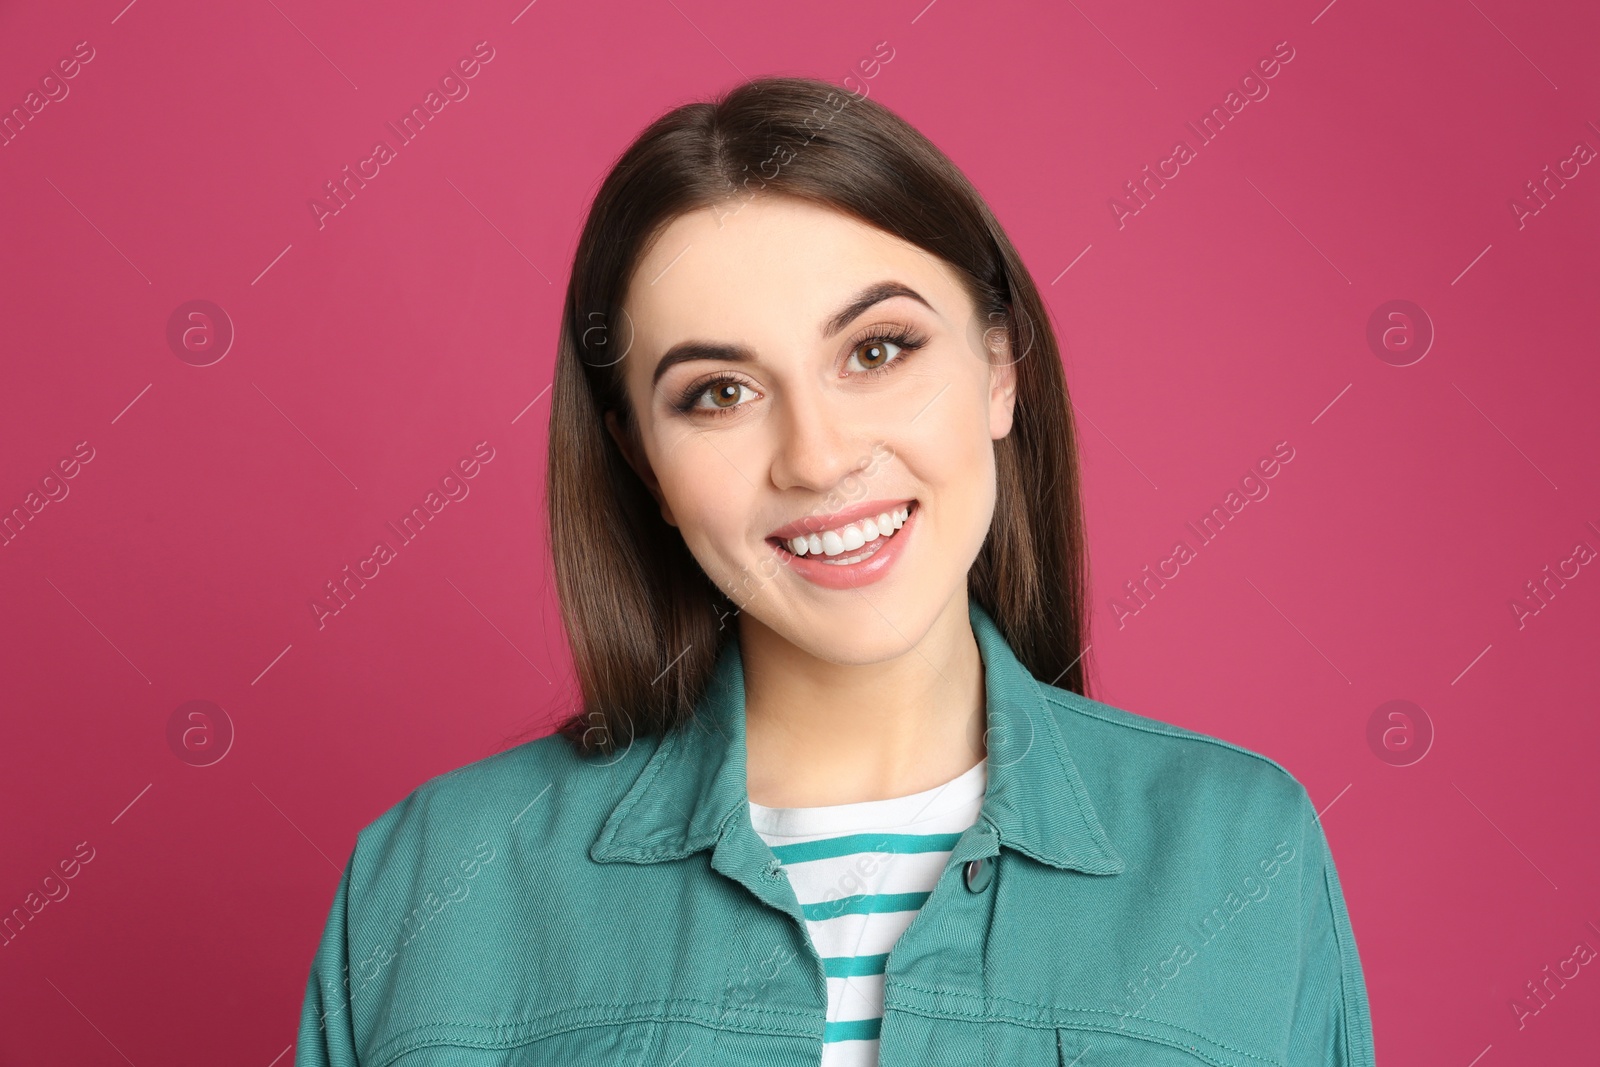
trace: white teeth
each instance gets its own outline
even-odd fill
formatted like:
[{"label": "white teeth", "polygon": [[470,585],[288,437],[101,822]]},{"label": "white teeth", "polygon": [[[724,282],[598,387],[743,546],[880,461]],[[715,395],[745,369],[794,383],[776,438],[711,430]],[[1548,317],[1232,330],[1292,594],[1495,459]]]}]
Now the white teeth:
[{"label": "white teeth", "polygon": [[797,556],[814,555],[838,556],[846,552],[852,552],[875,540],[890,537],[902,527],[908,518],[910,505],[855,522],[834,530],[791,538],[784,544]]}]

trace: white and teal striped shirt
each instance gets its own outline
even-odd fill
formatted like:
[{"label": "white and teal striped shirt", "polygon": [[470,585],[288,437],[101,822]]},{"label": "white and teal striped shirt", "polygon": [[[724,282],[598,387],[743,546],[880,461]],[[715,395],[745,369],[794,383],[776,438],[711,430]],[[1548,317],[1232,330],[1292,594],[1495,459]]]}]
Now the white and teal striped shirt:
[{"label": "white and teal striped shirt", "polygon": [[881,800],[819,807],[773,808],[750,802],[752,825],[784,867],[803,910],[811,939],[826,968],[828,1008],[821,1067],[875,1067],[878,1061],[878,1037],[882,1019],[883,981],[886,957],[936,883],[960,834],[976,821],[986,788],[986,759],[951,781],[915,794]]}]

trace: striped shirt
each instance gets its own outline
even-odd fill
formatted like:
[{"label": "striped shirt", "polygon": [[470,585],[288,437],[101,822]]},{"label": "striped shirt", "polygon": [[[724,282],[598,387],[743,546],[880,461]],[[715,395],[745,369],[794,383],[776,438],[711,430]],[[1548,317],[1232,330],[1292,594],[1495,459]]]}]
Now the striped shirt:
[{"label": "striped shirt", "polygon": [[825,967],[829,992],[821,1067],[873,1067],[877,1064],[885,965],[890,950],[935,886],[961,833],[976,821],[986,788],[986,759],[941,786],[901,797],[821,807],[773,808],[750,802],[752,825],[782,864],[803,911],[812,942]]}]

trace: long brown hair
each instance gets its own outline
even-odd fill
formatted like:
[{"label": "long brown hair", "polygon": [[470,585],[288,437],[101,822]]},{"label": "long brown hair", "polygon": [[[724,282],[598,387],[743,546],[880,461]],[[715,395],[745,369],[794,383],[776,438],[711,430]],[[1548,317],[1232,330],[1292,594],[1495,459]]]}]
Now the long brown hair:
[{"label": "long brown hair", "polygon": [[969,596],[989,613],[1021,661],[1037,678],[1086,695],[1087,566],[1074,431],[1057,344],[1039,293],[1010,241],[972,184],[936,146],[886,107],[820,80],[772,76],[742,83],[715,100],[678,106],[649,125],[620,157],[596,193],[576,251],[559,336],[549,427],[547,509],[558,596],[583,703],[557,729],[584,753],[609,753],[638,736],[660,735],[691,718],[724,642],[733,638],[735,605],[705,574],[607,431],[603,416],[611,410],[629,434],[638,433],[623,385],[621,363],[633,338],[621,304],[633,271],[655,237],[675,218],[700,208],[728,212],[761,193],[796,197],[846,213],[938,256],[958,272],[986,328],[1006,330],[1018,377],[1013,429],[996,443],[997,501],[989,533],[969,573]]}]

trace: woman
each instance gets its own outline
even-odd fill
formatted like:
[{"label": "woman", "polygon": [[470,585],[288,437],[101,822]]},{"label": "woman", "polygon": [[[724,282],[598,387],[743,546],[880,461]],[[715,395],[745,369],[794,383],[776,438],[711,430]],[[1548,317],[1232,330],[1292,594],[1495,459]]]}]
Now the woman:
[{"label": "woman", "polygon": [[1278,764],[1233,745],[1086,698],[1086,572],[1074,440],[1059,355],[1040,296],[1011,243],[971,185],[933,145],[885,108],[818,81],[765,78],[659,118],[622,156],[597,193],[571,270],[552,399],[548,493],[557,588],[584,702],[559,731],[429,781],[360,833],[311,971],[296,1064],[443,1064],[911,1064],[1372,1065],[1364,978],[1336,872],[1306,790]]}]

